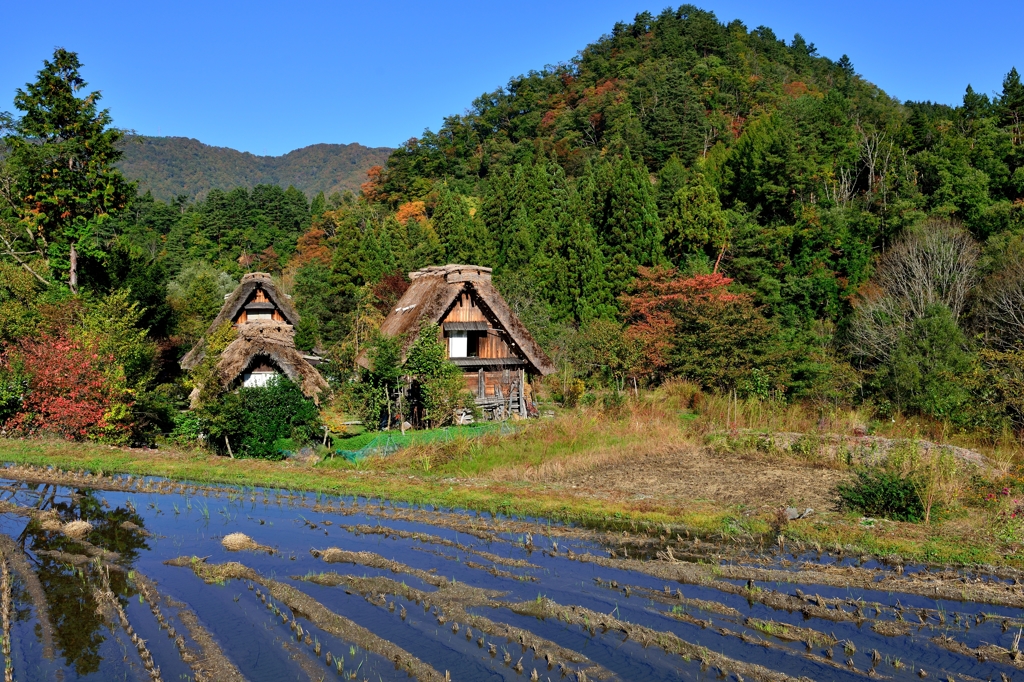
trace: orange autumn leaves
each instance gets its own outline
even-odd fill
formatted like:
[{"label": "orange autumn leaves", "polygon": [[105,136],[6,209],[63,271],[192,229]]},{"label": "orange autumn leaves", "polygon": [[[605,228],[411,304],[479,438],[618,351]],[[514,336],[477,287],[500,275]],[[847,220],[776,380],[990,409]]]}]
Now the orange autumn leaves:
[{"label": "orange autumn leaves", "polygon": [[728,292],[727,286],[734,281],[718,272],[682,277],[676,268],[656,267],[639,267],[639,276],[635,282],[633,293],[621,297],[627,322],[627,335],[641,347],[645,373],[657,373],[671,366],[671,354],[676,334],[680,309],[716,309],[740,302],[749,303],[749,295]]}]

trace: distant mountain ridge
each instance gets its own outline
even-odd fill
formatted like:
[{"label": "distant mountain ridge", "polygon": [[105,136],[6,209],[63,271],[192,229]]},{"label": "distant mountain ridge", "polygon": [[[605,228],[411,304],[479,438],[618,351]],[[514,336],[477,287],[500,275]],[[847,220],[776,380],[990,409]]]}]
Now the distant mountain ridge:
[{"label": "distant mountain ridge", "polygon": [[345,144],[315,144],[295,150],[281,156],[260,156],[227,148],[210,146],[192,138],[133,136],[124,141],[124,155],[118,166],[129,179],[138,181],[140,194],[150,190],[154,197],[166,201],[185,194],[189,199],[202,199],[213,189],[229,190],[241,186],[250,188],[258,184],[293,185],[311,198],[321,191],[326,195],[347,190],[358,192],[360,184],[366,181],[366,173],[372,166],[384,164],[393,149],[382,147],[370,148],[357,143]]}]

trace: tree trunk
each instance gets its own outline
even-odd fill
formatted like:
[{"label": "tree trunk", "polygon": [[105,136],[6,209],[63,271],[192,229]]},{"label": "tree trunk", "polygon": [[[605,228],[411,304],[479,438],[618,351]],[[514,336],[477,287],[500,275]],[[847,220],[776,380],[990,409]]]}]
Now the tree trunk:
[{"label": "tree trunk", "polygon": [[224,439],[227,450],[230,458],[234,459],[233,453],[229,442],[228,436],[225,433]]},{"label": "tree trunk", "polygon": [[77,252],[74,244],[72,241],[69,257],[70,262],[69,275],[69,286],[72,294],[78,294],[77,265]]}]

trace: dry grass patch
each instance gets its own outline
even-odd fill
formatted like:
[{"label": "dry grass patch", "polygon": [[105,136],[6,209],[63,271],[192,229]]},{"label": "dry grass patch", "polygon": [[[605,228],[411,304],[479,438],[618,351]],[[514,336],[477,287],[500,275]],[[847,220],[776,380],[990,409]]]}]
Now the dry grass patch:
[{"label": "dry grass patch", "polygon": [[78,540],[84,538],[93,530],[93,526],[89,522],[82,520],[74,520],[62,525],[60,531],[66,536],[72,539]]},{"label": "dry grass patch", "polygon": [[273,553],[273,549],[269,547],[256,543],[252,538],[243,533],[238,532],[227,535],[223,538],[221,543],[224,548],[229,551],[243,551],[247,550],[254,551],[264,551],[269,553]]}]

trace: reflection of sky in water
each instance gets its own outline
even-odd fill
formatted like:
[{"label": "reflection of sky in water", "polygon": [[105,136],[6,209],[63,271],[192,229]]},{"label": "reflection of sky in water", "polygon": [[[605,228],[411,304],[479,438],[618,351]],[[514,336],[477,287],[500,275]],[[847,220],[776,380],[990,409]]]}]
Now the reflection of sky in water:
[{"label": "reflection of sky in water", "polygon": [[[392,663],[322,631],[300,617],[300,624],[322,643],[319,658],[239,580],[207,586],[187,568],[167,566],[164,561],[181,556],[206,557],[208,562],[240,561],[266,577],[291,584],[325,606],[390,641],[455,680],[526,679],[535,667],[543,680],[560,676],[518,643],[485,636],[497,646],[497,655],[443,626],[419,605],[389,596],[408,611],[407,620],[340,587],[326,587],[290,578],[329,571],[356,576],[383,576],[427,592],[434,590],[414,576],[349,564],[326,564],[310,555],[310,548],[372,552],[466,585],[505,592],[504,602],[529,601],[541,595],[562,605],[577,605],[680,637],[731,658],[814,679],[861,679],[876,648],[888,662],[899,657],[904,668],[879,667],[884,676],[912,680],[921,666],[934,676],[943,671],[988,679],[1013,669],[946,652],[930,641],[943,630],[914,628],[907,637],[884,637],[865,624],[807,619],[799,612],[779,611],[706,586],[671,584],[688,598],[711,600],[739,610],[739,618],[684,608],[687,615],[712,621],[707,628],[670,617],[673,604],[609,588],[609,582],[662,592],[666,582],[648,575],[567,560],[564,550],[607,556],[605,548],[579,539],[556,538],[563,554],[553,557],[540,550],[551,547],[539,525],[534,534],[535,552],[526,552],[518,535],[504,534],[489,542],[439,525],[391,519],[365,500],[346,500],[346,513],[312,511],[316,496],[308,494],[290,501],[250,488],[231,496],[102,492],[71,498],[67,489],[14,483],[0,493],[0,498],[25,506],[57,510],[63,520],[85,517],[97,527],[89,541],[122,554],[123,572],[110,571],[110,586],[120,597],[130,621],[151,652],[165,681],[195,677],[134,587],[127,571],[138,571],[154,581],[160,594],[188,605],[242,674],[250,680],[343,679],[334,666],[326,667],[323,653],[343,656],[345,675],[357,670],[356,679],[406,680]],[[81,548],[57,533],[46,533],[22,516],[0,513],[0,530],[26,550],[43,586],[57,641],[56,660],[46,660],[32,603],[21,582],[16,580],[12,638],[15,679],[149,679],[132,644],[122,629],[109,626],[96,615],[91,593],[98,579],[94,568],[76,569],[38,552],[81,553]],[[559,645],[580,652],[623,680],[701,679],[717,674],[652,645],[646,648],[615,631],[590,633],[552,618],[542,621],[503,608],[471,607],[470,612],[528,630]],[[936,602],[921,596],[820,586],[764,584],[762,588],[843,598],[944,610],[950,635],[972,647],[991,642],[1009,648],[1016,632],[1001,630],[1001,617],[1019,617],[1019,610],[984,605]],[[717,628],[743,633],[747,616],[812,628],[855,643],[854,664],[860,673],[846,669],[842,643],[834,648],[835,667],[806,657],[803,643],[775,640],[772,649],[721,634]],[[431,534],[477,550],[528,561],[538,568],[496,567],[535,580],[519,581],[465,565],[467,561],[490,565],[486,559],[458,548],[374,534],[354,534],[338,526],[360,524]],[[226,552],[219,540],[231,532],[243,532],[276,552]],[[171,625],[194,647],[173,606],[161,602],[160,609]],[[525,667],[522,676],[502,662],[506,650]],[[971,615],[969,631],[952,624],[955,612]],[[120,526],[126,519],[146,528],[146,537]],[[998,618],[975,625],[974,614],[1000,614]],[[789,558],[798,562],[819,560],[815,554]],[[908,622],[918,625],[917,615],[908,611]],[[842,565],[857,565],[857,560],[844,557]]]}]

